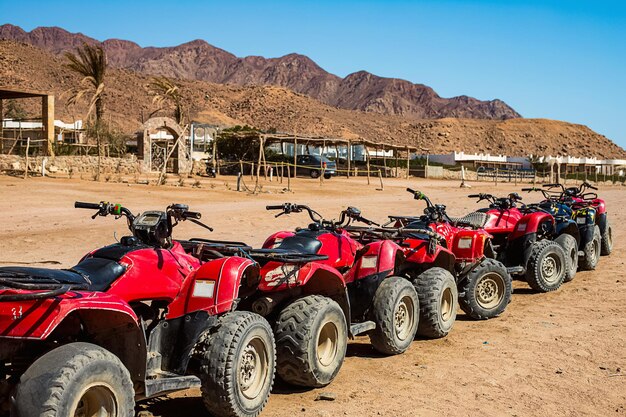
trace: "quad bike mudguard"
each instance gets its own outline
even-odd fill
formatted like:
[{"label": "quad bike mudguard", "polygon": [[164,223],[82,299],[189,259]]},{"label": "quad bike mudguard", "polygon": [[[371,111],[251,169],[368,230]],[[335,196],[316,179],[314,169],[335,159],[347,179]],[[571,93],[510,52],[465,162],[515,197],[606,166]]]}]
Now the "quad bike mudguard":
[{"label": "quad bike mudguard", "polygon": [[528,234],[535,234],[539,231],[540,225],[548,223],[552,227],[554,227],[555,221],[553,215],[543,212],[534,212],[522,216],[518,222],[514,230],[509,236],[509,240],[510,242]]},{"label": "quad bike mudguard", "polygon": [[602,214],[598,211],[597,210],[596,217],[596,224],[600,229],[601,234],[605,233],[608,221],[607,218],[607,214],[605,210]]},{"label": "quad bike mudguard", "polygon": [[353,318],[361,319],[371,306],[375,294],[382,280],[389,276],[393,275],[396,267],[402,263],[404,259],[404,255],[400,246],[389,240],[371,242],[364,246],[359,252],[360,256],[356,260],[355,264],[344,276],[347,283],[351,309],[351,314]]},{"label": "quad bike mudguard", "polygon": [[210,315],[215,315],[230,311],[239,295],[241,285],[248,286],[254,284],[258,278],[258,268],[255,262],[246,258],[234,256],[230,257],[220,258],[205,263],[185,280],[178,295],[169,306],[169,310],[166,319],[172,319],[196,311],[207,311]]}]

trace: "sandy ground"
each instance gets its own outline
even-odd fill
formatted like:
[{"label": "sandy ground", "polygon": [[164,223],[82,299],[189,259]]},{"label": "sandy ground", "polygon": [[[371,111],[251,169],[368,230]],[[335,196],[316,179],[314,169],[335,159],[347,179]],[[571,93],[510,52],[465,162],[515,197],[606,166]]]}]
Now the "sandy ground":
[{"label": "sandy ground", "polygon": [[[626,212],[619,209],[626,205],[626,190],[621,187],[605,187],[600,192],[607,201],[614,230],[615,252],[609,257],[603,257],[596,272],[580,272],[573,281],[551,294],[536,294],[517,281],[512,303],[501,317],[487,322],[469,321],[461,312],[453,330],[447,338],[434,341],[418,339],[404,355],[381,358],[370,346],[367,338],[359,338],[350,344],[346,361],[336,380],[325,389],[301,390],[278,384],[263,415],[271,417],[294,416],[478,416],[626,416],[626,275],[625,270]],[[309,204],[329,217],[336,217],[341,209],[349,205],[358,206],[366,217],[383,220],[386,214],[415,214],[423,207],[403,190],[407,185],[425,191],[433,200],[447,203],[450,213],[460,215],[478,207],[464,195],[470,192],[489,192],[503,194],[521,188],[512,185],[476,183],[471,190],[458,188],[458,182],[415,180],[386,180],[384,191],[377,190],[378,181],[367,187],[365,179],[334,179],[321,185],[316,181],[302,179],[295,181],[293,193],[284,193],[276,182],[263,188],[268,191],[257,196],[226,190],[234,186],[231,178],[204,181],[201,188],[99,183],[75,180],[43,179],[24,179],[2,176],[0,180],[3,226],[1,233],[0,263],[4,264],[17,262],[58,261],[61,267],[71,266],[89,249],[110,243],[126,233],[125,222],[108,217],[91,220],[89,212],[73,209],[74,200],[94,202],[104,200],[120,202],[135,212],[151,209],[161,209],[173,202],[189,203],[191,209],[203,212],[203,220],[215,227],[214,238],[243,240],[258,245],[273,231],[308,224],[305,214],[276,218],[264,209],[265,205],[290,202]],[[196,389],[138,406],[160,417],[197,417],[207,415]],[[175,231],[180,238],[209,236],[204,230],[186,223]],[[320,392],[336,393],[336,401],[314,401]],[[525,196],[526,201],[538,200],[538,195]]]}]

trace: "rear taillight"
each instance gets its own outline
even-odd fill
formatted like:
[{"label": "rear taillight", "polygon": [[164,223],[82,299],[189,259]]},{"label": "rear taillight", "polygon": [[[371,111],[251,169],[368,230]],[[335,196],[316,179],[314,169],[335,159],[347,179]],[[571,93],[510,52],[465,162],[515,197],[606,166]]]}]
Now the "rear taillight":
[{"label": "rear taillight", "polygon": [[327,167],[327,163],[325,162],[322,163],[323,168],[326,168]]}]

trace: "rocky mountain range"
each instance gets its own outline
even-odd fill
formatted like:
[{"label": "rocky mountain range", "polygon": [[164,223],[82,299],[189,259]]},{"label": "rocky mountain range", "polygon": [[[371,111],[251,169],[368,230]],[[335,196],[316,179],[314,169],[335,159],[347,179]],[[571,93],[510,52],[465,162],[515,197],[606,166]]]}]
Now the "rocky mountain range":
[{"label": "rocky mountain range", "polygon": [[[394,115],[387,115],[337,108],[286,88],[273,86],[243,86],[218,84],[195,80],[177,80],[189,117],[201,122],[228,127],[245,124],[263,129],[296,134],[353,139],[365,138],[372,141],[421,147],[434,154],[454,151],[479,152],[516,156],[539,155],[564,155],[609,158],[626,158],[626,151],[605,137],[582,125],[550,120],[517,118],[502,120],[455,118],[420,120]],[[85,102],[75,106],[68,106],[66,92],[80,84],[80,78],[66,67],[66,59],[41,48],[15,41],[0,41],[0,86],[52,92],[56,95],[56,118],[69,122],[84,118],[87,106]],[[107,72],[106,89],[106,120],[128,135],[140,129],[142,121],[156,110],[147,86],[150,80],[149,76],[129,69],[113,68]],[[40,99],[24,99],[19,104],[31,115],[36,116],[40,110]],[[156,114],[171,115],[171,109],[165,109]]]},{"label": "rocky mountain range", "polygon": [[[178,79],[207,81],[214,83],[246,86],[269,85],[284,87],[311,97],[331,106],[344,109],[399,116],[414,119],[435,119],[448,117],[503,120],[522,117],[502,100],[483,101],[467,96],[442,98],[430,87],[399,79],[380,77],[364,71],[359,71],[342,78],[325,71],[308,57],[294,53],[277,58],[266,58],[258,56],[237,57],[202,40],[196,40],[174,47],[142,47],[131,41],[116,39],[109,39],[102,42],[111,67],[129,69],[146,75],[162,75]],[[17,26],[7,24],[0,26],[0,39],[12,40],[30,44],[57,55],[86,43],[95,43],[99,41],[79,33],[71,33],[59,27],[40,27],[28,32]]]}]

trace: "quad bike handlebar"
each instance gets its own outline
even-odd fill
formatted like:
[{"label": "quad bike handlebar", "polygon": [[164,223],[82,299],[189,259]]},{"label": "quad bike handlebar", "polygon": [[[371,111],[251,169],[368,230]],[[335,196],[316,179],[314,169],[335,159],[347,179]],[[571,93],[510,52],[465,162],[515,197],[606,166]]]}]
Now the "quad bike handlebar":
[{"label": "quad bike handlebar", "polygon": [[308,206],[291,203],[285,203],[281,205],[270,205],[266,206],[266,210],[282,210],[274,217],[279,217],[286,214],[295,213],[306,211],[313,222],[323,227],[333,229],[344,228],[348,226],[351,221],[358,221],[366,224],[380,226],[375,222],[361,216],[361,211],[355,207],[349,207],[341,212],[340,217],[338,221],[332,220],[325,220],[322,215]]},{"label": "quad bike handlebar", "polygon": [[446,206],[442,204],[433,204],[429,198],[422,192],[418,190],[414,190],[410,188],[407,188],[406,191],[412,194],[415,199],[425,201],[427,206],[424,210],[424,214],[429,217],[433,221],[445,221],[450,223],[454,223],[451,218],[447,215]]},{"label": "quad bike handlebar", "polygon": [[516,206],[516,202],[522,201],[522,197],[517,193],[509,193],[507,197],[497,197],[491,194],[484,193],[474,194],[468,195],[469,198],[478,198],[477,203],[485,200],[489,201],[491,209],[492,208],[508,209]]}]

